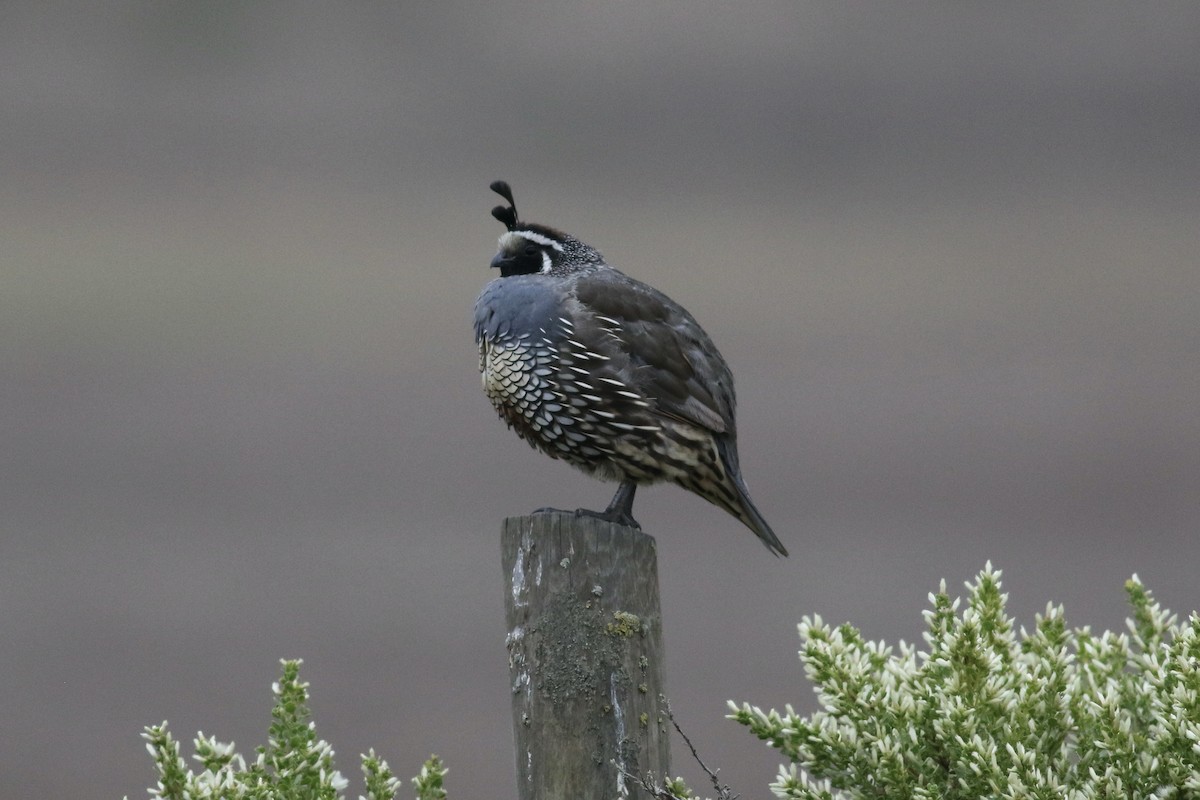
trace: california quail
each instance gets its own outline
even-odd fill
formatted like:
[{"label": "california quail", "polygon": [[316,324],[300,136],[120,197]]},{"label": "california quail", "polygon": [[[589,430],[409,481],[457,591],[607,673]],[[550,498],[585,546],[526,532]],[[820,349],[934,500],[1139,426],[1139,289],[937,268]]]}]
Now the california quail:
[{"label": "california quail", "polygon": [[474,324],[484,390],[502,419],[526,441],[549,456],[562,459],[594,477],[621,484],[605,512],[577,511],[633,526],[632,505],[637,485],[671,481],[724,509],[745,524],[778,556],[788,553],[751,500],[740,473],[736,448],[735,397],[732,373],[710,339],[689,312],[662,293],[610,267],[598,251],[571,236],[542,225],[519,221],[510,187],[500,180],[490,186],[509,203],[492,209],[492,215],[508,228],[490,265],[501,270],[475,301]]}]

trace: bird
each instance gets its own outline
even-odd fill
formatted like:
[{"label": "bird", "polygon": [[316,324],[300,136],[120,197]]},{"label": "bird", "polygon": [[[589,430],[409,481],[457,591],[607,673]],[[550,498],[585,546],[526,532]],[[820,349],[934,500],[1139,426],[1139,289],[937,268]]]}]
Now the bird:
[{"label": "bird", "polygon": [[735,415],[736,401],[732,372],[708,335],[688,311],[665,294],[609,265],[598,250],[550,226],[519,220],[511,187],[503,180],[489,186],[508,203],[494,207],[491,214],[506,227],[490,266],[500,273],[483,288],[474,306],[474,331],[484,392],[503,421],[531,446],[598,479],[619,484],[614,497],[603,513],[580,508],[574,512],[641,529],[631,512],[637,486],[669,481],[703,498],[740,520],[778,557],[788,552],[753,502],[739,468]]}]

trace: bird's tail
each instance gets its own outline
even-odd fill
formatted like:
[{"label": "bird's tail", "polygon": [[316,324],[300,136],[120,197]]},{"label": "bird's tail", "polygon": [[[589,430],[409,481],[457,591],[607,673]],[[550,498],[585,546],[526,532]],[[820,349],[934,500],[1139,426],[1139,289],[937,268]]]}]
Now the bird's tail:
[{"label": "bird's tail", "polygon": [[730,503],[723,497],[710,499],[725,509],[755,533],[769,550],[777,556],[788,556],[787,550],[752,501],[747,487],[741,476],[735,448],[725,440],[717,439],[717,448],[725,469],[727,481],[737,493],[737,503]]}]

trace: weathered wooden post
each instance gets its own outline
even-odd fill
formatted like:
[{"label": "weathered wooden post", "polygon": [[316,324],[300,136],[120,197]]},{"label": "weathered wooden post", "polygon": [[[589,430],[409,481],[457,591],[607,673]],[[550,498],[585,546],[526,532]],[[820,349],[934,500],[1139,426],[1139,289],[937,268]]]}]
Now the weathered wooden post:
[{"label": "weathered wooden post", "polygon": [[505,519],[502,538],[503,567],[506,578],[507,642],[512,688],[519,800],[606,800],[610,798],[646,798],[646,791],[624,774],[664,776],[669,772],[668,718],[661,702],[664,668],[655,543],[652,537],[634,529],[568,513],[547,513]]}]

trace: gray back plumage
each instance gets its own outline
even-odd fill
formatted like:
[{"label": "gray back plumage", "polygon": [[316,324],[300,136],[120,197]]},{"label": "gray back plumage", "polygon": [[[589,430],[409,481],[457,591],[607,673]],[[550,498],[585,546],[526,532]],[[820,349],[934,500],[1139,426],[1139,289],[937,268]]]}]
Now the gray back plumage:
[{"label": "gray back plumage", "polygon": [[657,412],[677,416],[730,439],[735,437],[736,398],[732,373],[713,342],[688,311],[661,292],[614,269],[609,268],[582,275],[575,287],[575,296],[591,313],[620,321],[621,348],[630,355],[640,383],[648,395],[657,399]]}]

